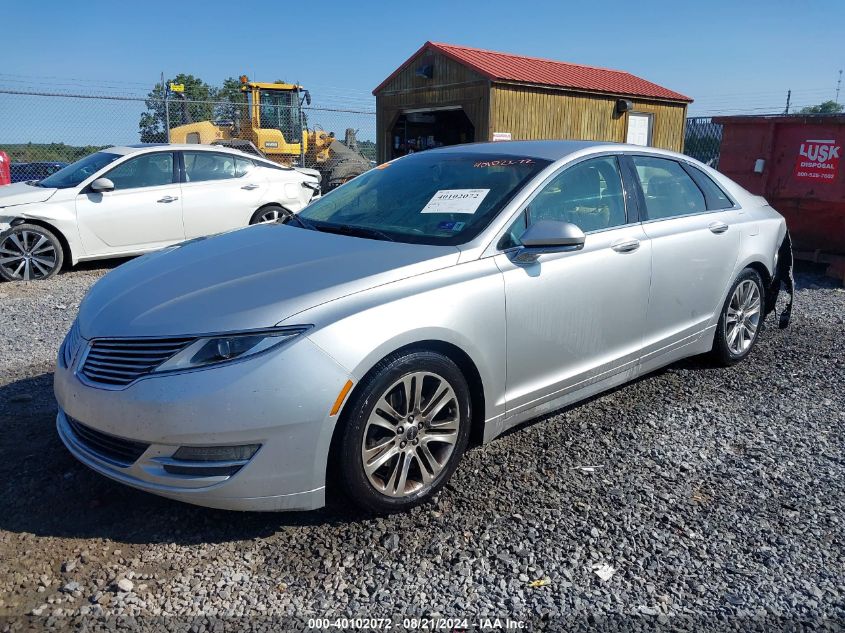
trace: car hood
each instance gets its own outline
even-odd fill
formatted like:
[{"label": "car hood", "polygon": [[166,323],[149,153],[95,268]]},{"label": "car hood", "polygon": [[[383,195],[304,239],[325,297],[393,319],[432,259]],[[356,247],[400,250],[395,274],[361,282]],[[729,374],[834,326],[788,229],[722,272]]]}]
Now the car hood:
[{"label": "car hood", "polygon": [[0,188],[0,208],[26,204],[43,202],[47,200],[56,192],[56,188],[44,188],[30,185],[25,182],[18,182]]},{"label": "car hood", "polygon": [[457,263],[459,252],[455,247],[418,245],[390,242],[319,232],[277,224],[266,224],[246,228],[210,238],[202,238],[134,260],[115,269],[95,284],[82,303],[79,314],[80,332],[84,338],[107,337],[189,335],[270,327],[302,311],[343,296]]}]

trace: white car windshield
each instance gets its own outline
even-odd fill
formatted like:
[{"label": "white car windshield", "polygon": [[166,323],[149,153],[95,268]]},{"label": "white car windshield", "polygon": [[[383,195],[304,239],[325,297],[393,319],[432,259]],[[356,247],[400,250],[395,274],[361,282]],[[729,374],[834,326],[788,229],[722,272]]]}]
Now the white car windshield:
[{"label": "white car windshield", "polygon": [[48,188],[69,188],[77,186],[86,179],[104,167],[121,157],[121,154],[100,151],[87,156],[69,165],[38,182],[38,186]]},{"label": "white car windshield", "polygon": [[301,224],[317,230],[342,233],[395,241],[442,245],[456,245],[469,241],[481,232],[523,185],[551,162],[533,157],[479,153],[439,151],[412,155],[378,166],[317,200],[300,212]]}]

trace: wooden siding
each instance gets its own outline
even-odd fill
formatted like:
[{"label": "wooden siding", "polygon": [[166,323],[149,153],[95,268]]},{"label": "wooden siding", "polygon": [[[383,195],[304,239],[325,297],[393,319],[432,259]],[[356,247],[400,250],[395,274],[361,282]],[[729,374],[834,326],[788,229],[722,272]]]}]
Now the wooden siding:
[{"label": "wooden siding", "polygon": [[[416,57],[395,77],[377,93],[377,96],[387,96],[395,93],[421,90],[424,91],[439,87],[453,86],[457,84],[464,84],[486,79],[471,69],[437,52],[425,52]],[[433,64],[433,75],[431,79],[417,76],[416,71],[424,59],[431,57]]]},{"label": "wooden siding", "polygon": [[[487,140],[489,125],[488,119],[489,103],[489,81],[462,65],[438,53],[424,53],[416,58],[376,95],[378,162],[387,161],[391,142],[391,131],[402,110],[426,108],[434,109],[451,106],[460,106],[475,127],[475,141]],[[432,79],[416,76],[416,71],[422,59],[430,56],[434,64]]]},{"label": "wooden siding", "polygon": [[[495,84],[491,87],[490,108],[490,126],[488,138],[492,138],[492,132],[511,132],[513,140],[538,139],[577,139],[625,142],[627,128],[627,113],[619,116],[614,113],[617,96],[588,94],[508,84]],[[634,112],[653,113],[652,143],[656,147],[682,152],[686,109],[685,103],[650,101],[632,99]]]}]

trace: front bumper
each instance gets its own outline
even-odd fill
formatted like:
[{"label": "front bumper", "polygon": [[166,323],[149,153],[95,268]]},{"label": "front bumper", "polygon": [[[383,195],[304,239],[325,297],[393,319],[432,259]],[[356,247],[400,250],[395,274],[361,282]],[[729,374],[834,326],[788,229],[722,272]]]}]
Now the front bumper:
[{"label": "front bumper", "polygon": [[[82,382],[76,374],[75,365],[83,354],[78,353],[68,369],[58,362],[53,385],[59,405],[57,424],[58,434],[70,452],[85,465],[114,480],[151,493],[199,505],[232,510],[308,510],[324,506],[326,461],[336,418],[329,415],[333,402],[350,376],[338,364],[304,336],[284,347],[243,361],[201,370],[144,377],[122,389],[102,389]],[[170,474],[164,467],[180,446],[224,446],[260,443],[261,447],[234,475],[199,476]],[[130,464],[119,464],[102,454],[70,425],[69,417],[97,432],[148,444],[141,455]]]}]

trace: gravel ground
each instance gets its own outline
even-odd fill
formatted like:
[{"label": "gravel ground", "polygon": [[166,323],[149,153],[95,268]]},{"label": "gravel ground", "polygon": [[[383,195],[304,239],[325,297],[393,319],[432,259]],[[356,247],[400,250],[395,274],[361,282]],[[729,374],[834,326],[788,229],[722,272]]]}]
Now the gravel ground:
[{"label": "gravel ground", "polygon": [[470,627],[486,624],[479,616],[508,616],[552,628],[605,625],[609,628],[671,627],[697,629],[778,629],[810,623],[832,630],[845,624],[845,441],[845,291],[806,271],[800,275],[792,328],[781,332],[770,323],[750,359],[731,369],[716,369],[695,358],[528,425],[468,454],[438,501],[401,516],[364,517],[339,501],[321,512],[293,514],[238,514],[192,507],[158,498],[109,482],[74,461],[55,435],[51,375],[55,353],[86,289],[107,270],[90,266],[38,284],[0,284],[0,430],[0,508],[0,630],[91,624],[95,616],[133,616],[98,620],[109,627],[151,624],[194,631],[222,626],[214,617],[233,618],[237,629],[269,622],[268,617],[427,616],[467,618]]}]

